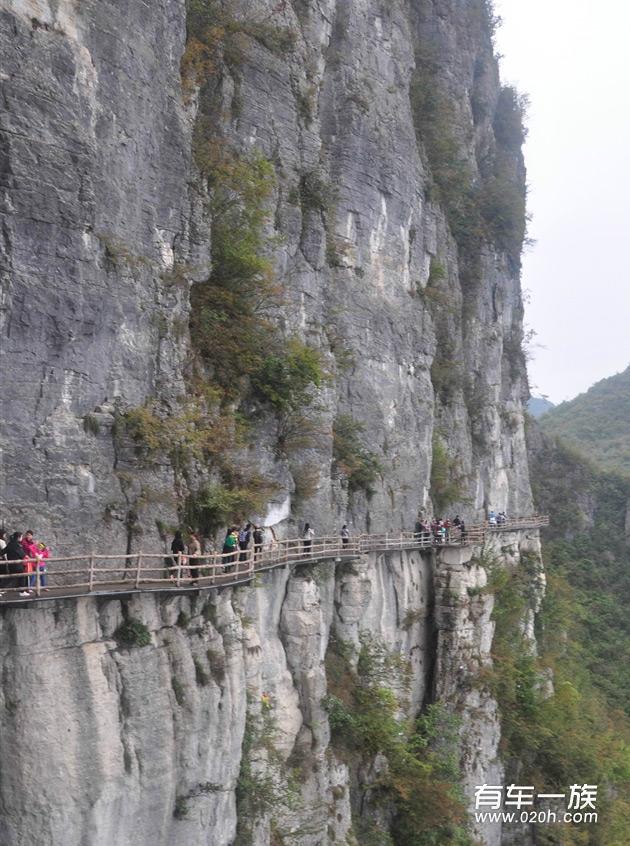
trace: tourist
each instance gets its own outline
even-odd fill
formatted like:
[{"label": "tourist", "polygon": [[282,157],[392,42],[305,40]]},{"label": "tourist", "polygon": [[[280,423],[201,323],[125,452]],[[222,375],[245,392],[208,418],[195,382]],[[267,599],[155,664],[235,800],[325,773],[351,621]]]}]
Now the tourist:
[{"label": "tourist", "polygon": [[303,546],[303,550],[305,554],[310,552],[312,548],[312,542],[316,532],[311,528],[310,523],[306,523],[304,529],[302,536]]},{"label": "tourist", "polygon": [[18,532],[14,532],[11,536],[4,551],[5,557],[8,563],[8,572],[17,578],[7,580],[7,587],[16,588],[25,588],[19,596],[29,596],[28,585],[28,577],[21,576],[25,570],[25,566],[22,561],[27,557],[22,545],[22,535]]},{"label": "tourist", "polygon": [[226,565],[232,565],[236,559],[236,555],[234,554],[238,546],[238,536],[235,527],[231,527],[226,534],[223,547],[224,562],[226,566],[225,571],[228,572],[231,570],[231,566]]},{"label": "tourist", "polygon": [[488,522],[490,526],[496,526],[497,524],[497,518],[496,514],[494,510],[490,510],[488,514]]},{"label": "tourist", "polygon": [[38,566],[40,578],[40,586],[47,591],[47,567],[46,562],[50,555],[50,549],[42,542],[37,543]]},{"label": "tourist", "polygon": [[23,536],[21,542],[22,547],[25,553],[24,565],[27,575],[24,581],[25,587],[34,587],[35,581],[34,571],[38,563],[38,551],[36,543],[34,541],[34,536],[32,530],[27,530]]},{"label": "tourist", "polygon": [[254,548],[254,555],[255,559],[259,557],[262,552],[264,541],[264,528],[256,525],[253,532]]},{"label": "tourist", "polygon": [[342,546],[344,547],[348,546],[350,538],[350,534],[346,524],[345,523],[342,527],[340,534],[342,542]]},{"label": "tourist", "polygon": [[247,561],[247,551],[249,547],[251,538],[251,523],[248,522],[238,533],[238,543],[240,551],[239,558],[240,561]]},{"label": "tourist", "polygon": [[[9,572],[5,557],[5,550],[7,545],[6,534],[6,530],[0,530],[0,576],[7,576]],[[2,594],[2,589],[7,586],[8,579],[0,579],[0,597]]]},{"label": "tourist", "polygon": [[196,580],[198,576],[201,562],[200,557],[202,552],[200,540],[198,534],[192,530],[189,536],[189,540],[187,546],[187,551],[189,567],[189,574],[191,579]]},{"label": "tourist", "polygon": [[175,533],[174,538],[171,544],[171,550],[172,556],[170,559],[170,567],[169,578],[171,579],[176,578],[178,560],[181,564],[181,560],[186,549],[181,530],[177,530]]}]

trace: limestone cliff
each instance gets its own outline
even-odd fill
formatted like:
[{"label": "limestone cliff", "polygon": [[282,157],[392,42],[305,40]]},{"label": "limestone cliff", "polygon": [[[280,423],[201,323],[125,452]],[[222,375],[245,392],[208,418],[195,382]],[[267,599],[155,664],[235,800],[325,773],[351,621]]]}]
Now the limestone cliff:
[{"label": "limestone cliff", "polygon": [[[328,375],[315,396],[317,438],[293,456],[278,447],[282,434],[274,409],[245,399],[241,411],[255,421],[240,459],[269,481],[271,503],[258,514],[288,532],[308,518],[322,534],[349,520],[356,530],[409,528],[419,508],[445,507],[430,485],[435,441],[445,445],[457,471],[448,505],[476,518],[490,507],[528,514],[531,504],[523,431],[524,361],[520,350],[522,307],[518,276],[524,182],[519,111],[500,87],[491,38],[491,12],[484,0],[461,4],[445,2],[207,2],[190,4],[207,16],[187,19],[184,0],[144,3],[84,3],[13,0],[2,9],[3,65],[3,323],[5,448],[4,517],[8,525],[32,524],[59,551],[105,544],[116,549],[155,548],[160,541],[156,524],[177,525],[185,499],[208,470],[193,463],[182,475],[167,452],[139,461],[138,449],[117,424],[127,411],[154,402],[161,416],[178,415],[198,361],[188,333],[191,293],[202,290],[211,272],[212,187],[191,152],[198,137],[242,157],[260,156],[273,167],[273,187],[265,205],[266,243],[282,298],[271,318],[286,336],[295,336],[317,352]],[[379,470],[369,490],[351,490],[333,457],[334,420],[351,420]],[[506,210],[503,191],[516,195],[516,210]],[[192,40],[207,52],[202,63],[190,50]]]},{"label": "limestone cliff", "polygon": [[[161,549],[169,530],[210,508],[207,497],[195,511],[199,491],[223,484],[228,506],[212,505],[209,535],[230,516],[258,517],[280,534],[293,534],[306,518],[324,535],[348,521],[354,532],[409,529],[419,511],[457,510],[472,521],[490,508],[526,515],[532,508],[523,424],[526,387],[518,261],[525,223],[521,115],[513,92],[501,88],[492,43],[492,13],[486,0],[225,0],[124,0],[8,0],[0,12],[3,65],[2,176],[3,519],[8,526],[31,527],[57,551]],[[409,718],[436,700],[461,715],[461,770],[468,800],[472,784],[501,777],[497,705],[475,675],[490,662],[492,595],[485,591],[488,561],[474,548],[431,556],[416,552],[368,557],[335,569],[303,567],[266,574],[259,585],[198,597],[57,601],[0,612],[2,666],[0,754],[1,841],[7,844],[233,844],[366,844],[392,824],[393,809],[377,796],[386,761],[347,759],[332,743],[328,709],[333,645],[354,670],[367,637],[397,658],[385,678]],[[234,185],[239,174],[266,183],[249,218],[260,230],[258,275],[273,280],[274,298],[265,315],[265,331],[314,353],[323,374],[308,384],[303,408],[286,415],[245,376],[230,391],[220,380],[196,320],[215,277],[227,207],[241,209],[251,185]],[[538,553],[536,534],[516,533],[492,551],[502,567],[518,567],[521,553]],[[241,467],[259,484],[255,508],[243,505]],[[226,347],[242,329],[238,314],[217,335]],[[114,636],[124,621],[141,624],[134,644]],[[491,827],[478,833],[487,846],[500,843],[501,832]],[[236,196],[221,208],[220,190]],[[353,460],[364,472],[353,481]]]}]

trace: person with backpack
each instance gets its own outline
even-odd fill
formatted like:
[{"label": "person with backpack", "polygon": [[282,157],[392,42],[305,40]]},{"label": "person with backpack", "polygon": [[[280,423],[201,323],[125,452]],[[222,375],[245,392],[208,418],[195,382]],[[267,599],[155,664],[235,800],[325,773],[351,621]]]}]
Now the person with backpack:
[{"label": "person with backpack", "polygon": [[253,534],[254,546],[254,558],[257,559],[261,555],[264,543],[264,528],[255,525]]},{"label": "person with backpack", "polygon": [[350,538],[350,534],[346,524],[345,523],[342,527],[340,534],[342,542],[342,546],[344,547],[348,546]]},{"label": "person with backpack", "polygon": [[239,532],[238,537],[238,543],[240,551],[239,560],[243,561],[247,560],[247,551],[249,547],[251,538],[251,523],[248,522]]}]

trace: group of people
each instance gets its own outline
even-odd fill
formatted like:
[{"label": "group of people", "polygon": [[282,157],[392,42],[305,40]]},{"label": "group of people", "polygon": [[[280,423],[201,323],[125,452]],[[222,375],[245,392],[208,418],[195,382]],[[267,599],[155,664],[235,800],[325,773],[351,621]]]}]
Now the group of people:
[{"label": "group of people", "polygon": [[493,509],[488,512],[488,524],[491,526],[503,525],[507,522],[507,517],[505,511],[502,511],[497,514]]},{"label": "group of people", "polygon": [[33,590],[36,586],[38,573],[41,587],[47,591],[46,564],[51,552],[45,543],[35,541],[33,530],[28,530],[23,534],[18,531],[12,533],[7,541],[7,534],[5,530],[0,530],[0,575],[12,577],[0,579],[0,597],[4,593],[3,588],[22,588],[19,596],[24,597],[32,596]]},{"label": "group of people", "polygon": [[[237,560],[244,561],[248,558],[249,551],[252,547],[255,560],[261,554],[265,540],[265,531],[263,527],[248,522],[240,528],[232,526],[227,530],[222,548],[224,571],[229,573]],[[175,532],[174,538],[171,544],[171,557],[166,560],[170,578],[176,578],[178,561],[180,566],[186,566],[190,571],[190,576],[194,578],[203,566],[203,554],[214,554],[214,548],[203,550],[199,533],[189,529],[187,543],[184,539],[183,532],[179,530]]]},{"label": "group of people", "polygon": [[466,528],[465,521],[457,515],[452,521],[449,517],[445,519],[437,518],[430,520],[420,519],[415,523],[414,534],[417,539],[425,543],[431,542],[437,545],[442,545],[450,542],[455,536],[457,540],[464,542],[466,538]]},{"label": "group of people", "polygon": [[[6,530],[0,530],[0,577],[0,597],[7,588],[21,588],[20,597],[31,596],[36,585],[38,574],[40,587],[47,591],[46,564],[51,552],[45,543],[35,541],[33,531],[13,532],[7,540]],[[222,548],[224,571],[229,573],[237,561],[247,561],[251,549],[255,561],[261,555],[265,541],[265,529],[261,526],[248,522],[239,528],[232,526],[227,530]],[[175,578],[183,565],[187,567],[191,579],[195,579],[203,565],[203,555],[209,552],[213,554],[215,550],[203,550],[199,533],[189,528],[186,542],[182,531],[176,531],[171,546],[171,555],[165,562],[170,578]],[[465,522],[457,515],[453,520],[436,518],[430,520],[419,517],[415,524],[414,535],[421,543],[446,544],[454,540],[464,542],[467,534]],[[302,551],[306,554],[311,552],[315,532],[310,523],[306,523],[301,536]],[[502,526],[508,521],[505,511],[497,512],[489,510],[487,522],[489,526]],[[346,523],[339,532],[343,547],[350,543],[350,533]]]}]

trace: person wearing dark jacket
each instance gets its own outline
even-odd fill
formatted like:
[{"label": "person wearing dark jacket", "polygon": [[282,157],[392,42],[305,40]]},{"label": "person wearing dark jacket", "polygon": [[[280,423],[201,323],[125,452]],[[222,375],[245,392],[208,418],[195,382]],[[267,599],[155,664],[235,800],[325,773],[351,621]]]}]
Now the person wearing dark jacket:
[{"label": "person wearing dark jacket", "polygon": [[185,553],[186,549],[181,530],[177,530],[175,534],[174,538],[171,544],[171,549],[172,557],[168,560],[170,569],[169,578],[175,578],[177,571],[177,563],[179,555]]},{"label": "person wearing dark jacket", "polygon": [[27,556],[21,543],[22,535],[18,532],[14,532],[11,536],[9,541],[4,551],[5,557],[8,563],[8,572],[17,578],[8,580],[8,587],[21,587],[25,589],[19,595],[24,596],[30,595],[28,589],[28,576],[21,576],[24,572],[24,565],[22,561]]}]

